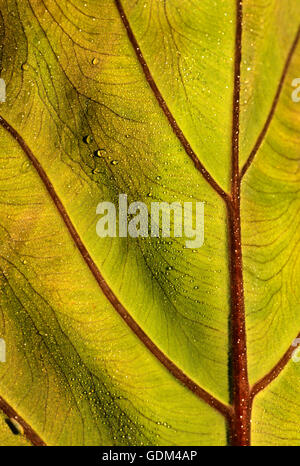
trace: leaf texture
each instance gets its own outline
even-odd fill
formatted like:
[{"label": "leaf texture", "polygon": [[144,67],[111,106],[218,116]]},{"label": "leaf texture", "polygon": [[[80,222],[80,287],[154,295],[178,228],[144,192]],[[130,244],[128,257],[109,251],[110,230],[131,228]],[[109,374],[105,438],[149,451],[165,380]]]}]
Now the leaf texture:
[{"label": "leaf texture", "polygon": [[[300,332],[299,187],[299,106],[291,99],[291,83],[300,69],[299,25],[300,9],[299,1],[227,0],[212,1],[178,0],[77,0],[0,0],[0,53],[1,75],[7,85],[7,102],[0,104],[0,297],[1,309],[0,336],[7,344],[7,363],[0,363],[0,393],[5,417],[12,407],[32,432],[24,430],[29,441],[54,445],[223,445],[236,442],[241,426],[236,424],[238,408],[248,422],[253,445],[298,445],[300,438],[297,405],[300,401],[299,366],[290,359],[293,341]],[[205,202],[205,243],[200,249],[186,249],[184,238],[99,238],[96,234],[96,207],[101,200],[117,203],[119,194],[127,193],[129,203],[137,200],[145,202]],[[3,443],[14,442],[2,421]],[[237,401],[241,386],[245,390],[247,403]],[[235,331],[238,318],[243,336],[240,342]],[[239,441],[249,443],[249,435],[244,432]]]}]

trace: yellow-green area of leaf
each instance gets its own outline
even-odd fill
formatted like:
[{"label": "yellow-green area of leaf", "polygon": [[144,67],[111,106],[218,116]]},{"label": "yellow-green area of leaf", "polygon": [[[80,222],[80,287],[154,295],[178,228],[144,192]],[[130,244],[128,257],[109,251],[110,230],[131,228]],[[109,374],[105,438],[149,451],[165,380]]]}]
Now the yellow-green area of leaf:
[{"label": "yellow-green area of leaf", "polygon": [[[216,2],[188,0],[61,0],[1,0],[0,5],[0,75],[6,82],[7,100],[0,104],[0,336],[6,342],[6,363],[0,363],[0,393],[3,412],[14,410],[27,426],[27,437],[35,444],[62,445],[220,445],[251,442],[255,444],[298,444],[300,437],[296,411],[300,400],[300,365],[290,360],[293,342],[300,330],[299,192],[300,170],[299,106],[291,98],[293,80],[300,72],[299,26],[300,7],[299,0],[220,0]],[[120,193],[127,193],[128,202],[197,202],[205,202],[205,244],[197,250],[186,248],[184,238],[98,238],[96,207],[103,200],[117,204]],[[12,444],[10,431],[4,430],[3,444]],[[239,406],[247,422],[237,420]],[[239,396],[238,387],[247,395]]]}]

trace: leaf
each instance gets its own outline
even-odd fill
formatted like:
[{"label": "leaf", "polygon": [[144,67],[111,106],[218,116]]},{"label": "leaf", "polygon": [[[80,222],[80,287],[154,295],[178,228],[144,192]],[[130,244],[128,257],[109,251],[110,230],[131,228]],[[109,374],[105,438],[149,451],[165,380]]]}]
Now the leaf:
[{"label": "leaf", "polygon": [[[32,444],[63,445],[241,445],[250,444],[296,445],[300,440],[297,406],[300,399],[299,366],[291,360],[292,344],[300,330],[299,297],[299,237],[297,220],[299,207],[299,109],[291,96],[300,61],[299,30],[300,2],[219,0],[217,7],[211,2],[188,0],[158,1],[108,0],[69,1],[7,0],[0,4],[1,76],[7,84],[7,100],[1,104],[0,170],[0,275],[2,315],[0,337],[6,341],[7,361],[0,364],[1,409],[7,417],[13,408]],[[102,200],[117,203],[120,193],[128,194],[128,203],[139,200],[149,205],[154,201],[205,202],[205,244],[197,250],[185,248],[185,238],[98,238],[96,207]],[[13,443],[8,432],[5,443]]]}]

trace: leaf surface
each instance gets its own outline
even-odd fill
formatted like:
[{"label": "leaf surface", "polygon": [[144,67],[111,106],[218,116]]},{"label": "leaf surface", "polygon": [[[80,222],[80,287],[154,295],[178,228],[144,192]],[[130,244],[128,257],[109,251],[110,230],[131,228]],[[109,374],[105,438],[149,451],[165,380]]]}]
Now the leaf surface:
[{"label": "leaf surface", "polygon": [[[299,302],[299,141],[299,107],[291,100],[292,83],[300,67],[299,25],[300,8],[298,0],[243,1],[240,73],[236,74],[237,52],[237,2],[232,0],[208,1],[181,0],[165,1],[96,0],[80,1],[0,0],[1,76],[7,82],[7,102],[0,105],[0,204],[1,336],[7,344],[7,363],[0,363],[0,393],[7,407],[11,405],[44,443],[54,445],[222,445],[228,442],[228,407],[232,401],[232,344],[230,327],[233,316],[233,277],[228,208],[232,185],[234,107],[233,98],[240,78],[238,165],[243,176],[241,186],[241,223],[249,385],[255,387],[276,366],[300,331]],[[128,194],[128,202],[143,201],[150,207],[150,202],[205,202],[205,245],[199,249],[186,249],[184,238],[99,238],[96,234],[96,207],[101,200],[117,203],[120,193]],[[260,387],[252,407],[252,444],[296,444],[300,439],[291,403],[299,401],[299,366],[290,361],[270,384]],[[287,404],[292,415],[278,417]]]}]

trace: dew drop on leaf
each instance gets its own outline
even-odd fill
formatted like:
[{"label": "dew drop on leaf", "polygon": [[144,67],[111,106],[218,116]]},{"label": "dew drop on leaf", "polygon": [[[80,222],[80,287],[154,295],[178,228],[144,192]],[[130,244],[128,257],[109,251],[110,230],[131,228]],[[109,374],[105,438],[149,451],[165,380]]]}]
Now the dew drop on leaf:
[{"label": "dew drop on leaf", "polygon": [[90,135],[85,135],[83,139],[84,143],[89,144],[91,144],[93,141],[94,140],[92,136]]},{"label": "dew drop on leaf", "polygon": [[94,152],[94,156],[97,157],[101,157],[105,152],[106,154],[106,150],[104,149],[98,149]]},{"label": "dew drop on leaf", "polygon": [[23,162],[23,163],[20,170],[22,172],[20,173],[25,173],[29,171],[31,167],[31,163],[28,161],[27,161]]},{"label": "dew drop on leaf", "polygon": [[24,430],[22,426],[16,419],[12,418],[8,419],[6,420],[8,421],[6,421],[9,426],[14,434],[17,435],[22,435],[24,434]]}]

